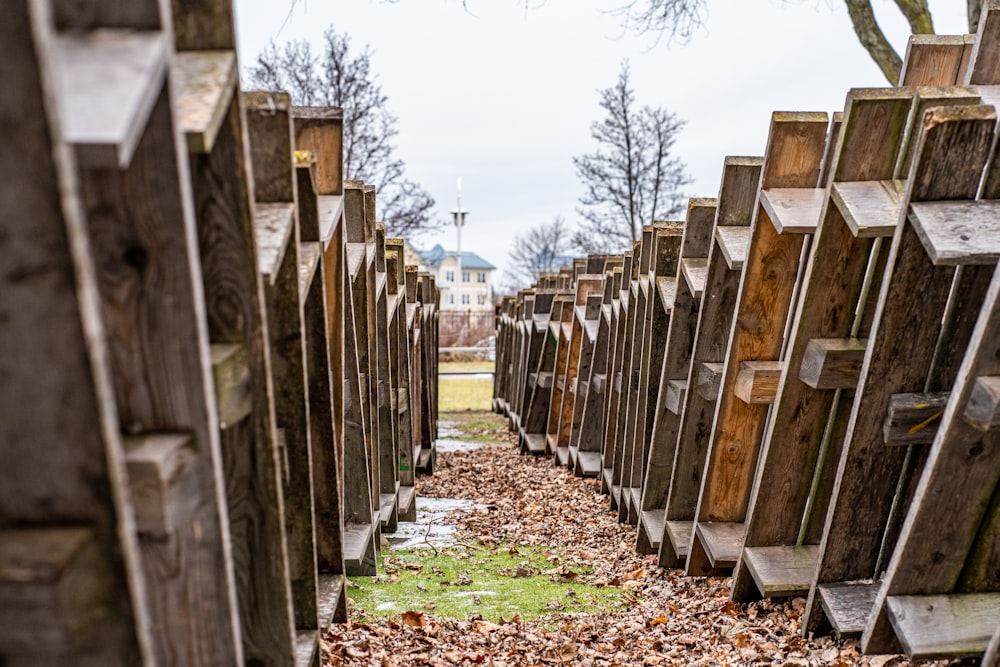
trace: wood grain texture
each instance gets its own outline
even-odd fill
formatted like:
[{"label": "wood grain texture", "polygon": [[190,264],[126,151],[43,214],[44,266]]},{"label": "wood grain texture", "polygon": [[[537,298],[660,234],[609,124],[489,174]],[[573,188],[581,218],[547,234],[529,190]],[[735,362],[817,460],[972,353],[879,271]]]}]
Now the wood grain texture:
[{"label": "wood grain texture", "polygon": [[[240,346],[245,357],[251,410],[248,419],[232,424],[222,432],[221,443],[231,539],[245,658],[280,665],[291,665],[293,628],[283,498],[275,432],[274,401],[270,349],[267,338],[263,282],[259,271],[254,222],[244,118],[239,97],[233,96],[210,153],[190,156],[191,180],[198,235],[209,337],[216,344]],[[220,425],[224,425],[222,404],[220,400]]]},{"label": "wood grain texture", "polygon": [[161,631],[156,636],[158,658],[166,664],[207,664],[242,660],[225,490],[221,482],[222,459],[212,384],[202,285],[195,282],[200,266],[190,194],[183,182],[188,176],[173,123],[169,98],[165,89],[152,111],[147,129],[139,142],[128,172],[96,170],[83,173],[81,187],[86,203],[101,292],[103,315],[107,324],[121,430],[131,434],[161,431],[192,433],[198,459],[186,490],[189,507],[185,528],[166,541],[143,539],[144,572],[152,592],[151,612]]},{"label": "wood grain texture", "polygon": [[1000,39],[1000,5],[994,0],[986,0],[982,6],[980,21],[976,33],[976,37],[963,83],[967,85],[988,85],[1000,83],[1000,48],[997,43]]},{"label": "wood grain texture", "polygon": [[[817,575],[817,583],[852,580],[872,576],[904,454],[882,446],[881,426],[891,394],[924,390],[954,271],[947,267],[933,267],[926,255],[916,234],[908,223],[897,227],[885,280],[879,298],[880,320],[873,326],[847,438],[839,464],[834,497],[828,516]],[[908,186],[910,202],[973,197],[989,152],[995,113],[983,107],[960,106],[933,110],[926,115],[921,128],[914,168]],[[919,303],[907,298],[918,283],[923,291]],[[907,359],[907,365],[895,363],[900,358]]]},{"label": "wood grain texture", "polygon": [[824,613],[831,624],[838,637],[842,639],[847,638],[860,637],[870,614],[879,588],[879,583],[861,583],[826,584],[818,586],[818,594]]},{"label": "wood grain texture", "polygon": [[772,188],[760,190],[760,203],[767,215],[779,234],[792,233],[811,234],[815,232],[826,195],[825,188]]},{"label": "wood grain texture", "polygon": [[910,35],[907,46],[899,78],[899,86],[922,86],[926,85],[945,86],[960,84],[965,73],[962,67],[965,60],[966,43],[963,35]]},{"label": "wood grain texture", "polygon": [[697,327],[699,302],[683,276],[684,260],[708,255],[713,241],[713,231],[717,202],[713,199],[691,199],[689,203],[681,246],[681,258],[676,270],[674,300],[664,347],[664,355],[660,371],[659,390],[654,407],[652,432],[643,488],[642,509],[647,510],[665,508],[673,467],[682,407],[684,403],[692,351]]},{"label": "wood grain texture", "polygon": [[895,180],[838,182],[831,184],[831,200],[838,208],[845,222],[857,238],[891,237],[900,219],[900,210],[906,182]]},{"label": "wood grain texture", "polygon": [[168,60],[167,36],[158,32],[141,33],[128,30],[103,30],[89,33],[74,33],[54,38],[51,46],[61,109],[62,133],[66,141],[73,145],[78,161],[85,166],[110,169],[127,167],[164,86]]},{"label": "wood grain texture", "polygon": [[290,114],[291,103],[288,94],[273,92],[249,92],[243,94],[249,131],[256,201],[263,203],[279,202],[284,203],[296,201],[293,173],[293,155],[294,147]]},{"label": "wood grain texture", "polygon": [[172,24],[177,51],[204,50],[221,50],[236,51],[236,46],[234,13],[232,4],[226,0],[172,0]]},{"label": "wood grain texture", "polygon": [[929,444],[933,442],[941,422],[941,418],[951,392],[933,392],[931,393],[920,393],[898,394],[892,396],[883,427],[883,437],[886,445],[903,446],[914,444]]},{"label": "wood grain texture", "polygon": [[336,107],[293,107],[292,112],[297,150],[308,150],[317,156],[317,182],[319,195],[342,195],[344,179],[343,168],[343,110]]},{"label": "wood grain texture", "polygon": [[[138,542],[129,520],[123,450],[116,417],[112,381],[107,364],[107,342],[100,314],[96,268],[88,247],[88,228],[74,184],[76,167],[71,150],[61,137],[46,30],[33,29],[30,19],[38,3],[16,0],[4,5],[4,19],[0,23],[0,58],[9,83],[17,93],[0,99],[0,137],[5,147],[0,153],[0,206],[5,212],[0,225],[0,337],[4,340],[0,363],[0,460],[4,470],[0,493],[0,516],[5,524],[45,524],[55,520],[88,525],[96,543],[95,569],[104,569],[106,593],[114,605],[88,605],[88,612],[100,607],[105,613],[103,622],[84,636],[79,634],[72,653],[56,657],[86,666],[149,664],[154,658]],[[36,634],[48,631],[52,618],[29,619],[17,605],[0,603],[16,617],[5,617],[1,650],[11,662],[37,660],[31,653],[44,644]],[[13,545],[25,545],[25,539],[15,535]],[[41,456],[38,442],[49,443]]]},{"label": "wood grain texture", "polygon": [[1000,623],[1000,593],[988,594],[897,596],[888,597],[889,617],[907,655],[915,660],[927,660],[939,658],[968,658],[982,655]]},{"label": "wood grain texture", "polygon": [[[724,375],[700,493],[696,521],[741,522],[745,519],[768,407],[742,402],[731,392],[743,361],[769,361],[779,358],[787,319],[798,273],[803,240],[800,235],[779,235],[761,206],[756,212],[746,263],[740,285],[732,331],[725,358]],[[826,114],[777,114],[773,116],[761,181],[761,188],[810,188],[817,184],[825,146],[828,120]]]},{"label": "wood grain texture", "polygon": [[963,413],[963,419],[982,430],[987,431],[1000,425],[1000,379],[996,376],[983,376],[975,379],[974,385]]},{"label": "wood grain texture", "polygon": [[[718,363],[723,361],[732,324],[740,278],[738,272],[730,271],[718,243],[713,242],[709,261],[705,292],[706,296],[701,305],[691,356],[691,373],[679,430],[666,507],[666,521],[686,521],[694,518],[711,428],[715,412],[715,403],[702,398],[694,388],[697,380],[696,371],[703,362]],[[726,158],[716,217],[716,230],[725,221],[741,226],[749,226],[753,215],[762,162],[760,158]],[[669,539],[661,542],[660,562],[675,562],[681,557],[674,550]]]},{"label": "wood grain texture", "polygon": [[175,105],[179,128],[185,135],[189,152],[202,153],[210,151],[230,106],[238,77],[236,55],[231,51],[200,51],[176,53],[170,71],[171,82],[175,85],[176,97]]},{"label": "wood grain texture", "polygon": [[914,202],[910,208],[910,220],[921,239],[928,254],[935,265],[995,265],[1000,257],[1000,203],[996,199],[964,202]]},{"label": "wood grain texture", "polygon": [[727,227],[720,226],[715,229],[716,238],[729,268],[734,271],[741,271],[747,258],[750,246],[750,232],[748,228],[739,226]]},{"label": "wood grain texture", "polygon": [[682,276],[687,286],[688,290],[696,301],[701,301],[703,295],[707,277],[708,265],[707,258],[695,257],[686,257],[681,260]]},{"label": "wood grain texture", "polygon": [[783,367],[783,362],[777,361],[745,361],[740,364],[740,368],[736,378],[733,390],[735,396],[746,403],[773,404]]},{"label": "wood grain texture", "polygon": [[[812,244],[812,251],[803,276],[798,305],[784,359],[789,371],[784,375],[764,438],[751,510],[747,518],[747,546],[791,545],[796,542],[816,465],[820,441],[833,399],[832,393],[815,390],[799,381],[797,373],[810,340],[818,338],[846,337],[850,331],[855,307],[869,258],[872,241],[854,238],[838,207],[827,205]],[[840,148],[833,157],[832,182],[891,178],[913,94],[878,90],[857,90],[849,92],[840,137]],[[733,599],[746,600],[756,597],[756,587],[747,569],[740,566],[734,574]],[[834,439],[832,452],[840,446]]]},{"label": "wood grain texture", "polygon": [[179,528],[186,518],[183,511],[183,498],[178,497],[178,490],[183,489],[182,477],[190,474],[194,457],[189,436],[182,434],[154,434],[127,438],[125,443],[127,468],[132,501],[136,516],[136,528],[141,534],[159,538],[167,538]]},{"label": "wood grain texture", "polygon": [[[996,445],[996,430],[984,434],[961,417],[978,377],[1000,373],[998,338],[1000,327],[1000,280],[994,275],[944,416],[906,517],[884,579],[885,583],[865,633],[865,642],[874,646],[892,644],[885,607],[889,595],[934,594],[954,591],[995,591],[995,578],[988,574],[996,565],[996,511],[991,502],[1000,479],[1000,454]],[[991,536],[973,547],[977,536]]]},{"label": "wood grain texture", "polygon": [[[656,381],[661,377],[672,312],[655,307],[656,296],[651,295],[650,311],[648,319],[648,340],[644,358],[641,362],[640,390],[642,402],[641,408],[636,418],[636,428],[637,436],[633,455],[631,479],[632,485],[645,491],[648,465],[652,444],[660,383]],[[683,229],[676,227],[655,229],[651,275],[655,281],[660,281],[659,276],[669,275],[668,282],[676,287],[676,275],[680,267],[679,263],[683,241]],[[637,520],[646,498],[640,496],[640,503],[632,510]],[[652,547],[652,542],[660,543],[659,535],[649,536],[649,553],[657,553]]]},{"label": "wood grain texture", "polygon": [[788,597],[805,595],[809,590],[818,555],[818,547],[814,545],[808,546],[789,546],[755,547],[748,548],[743,552],[742,557],[761,594],[765,597]]},{"label": "wood grain texture", "polygon": [[818,338],[809,340],[806,346],[798,373],[798,379],[806,385],[815,389],[854,389],[857,385],[867,344],[867,340],[832,338]]}]

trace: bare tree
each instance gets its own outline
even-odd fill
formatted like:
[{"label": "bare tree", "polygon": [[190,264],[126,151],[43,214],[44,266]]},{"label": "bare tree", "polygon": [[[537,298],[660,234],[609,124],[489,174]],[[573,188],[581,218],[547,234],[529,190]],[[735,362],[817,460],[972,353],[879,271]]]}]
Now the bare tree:
[{"label": "bare tree", "polygon": [[[670,39],[686,40],[703,21],[708,8],[708,0],[628,0],[615,11],[623,17],[624,26],[638,31],[663,35]],[[877,20],[870,0],[844,0],[855,32],[862,45],[890,83],[895,86],[898,82],[902,61],[898,52],[887,39]],[[934,34],[932,15],[927,0],[893,0],[898,10],[907,21],[913,34]],[[982,7],[982,0],[965,0],[969,31],[976,32]]]},{"label": "bare tree", "polygon": [[504,290],[509,291],[527,287],[538,279],[541,274],[559,270],[569,253],[571,235],[569,226],[563,216],[556,216],[551,222],[539,224],[522,235],[515,235],[512,248],[508,255],[508,264],[504,276]]},{"label": "bare tree", "polygon": [[684,164],[670,153],[684,122],[662,108],[645,107],[637,109],[627,61],[624,61],[615,85],[601,91],[601,107],[606,113],[605,119],[591,124],[591,136],[600,144],[597,151],[572,158],[577,172],[586,189],[580,203],[584,206],[578,211],[583,218],[573,238],[573,246],[584,254],[619,252],[638,240],[643,226],[681,212],[686,198],[681,189],[691,182]]},{"label": "bare tree", "polygon": [[247,83],[256,89],[286,91],[297,105],[342,107],[344,115],[344,169],[346,178],[365,181],[376,186],[379,196],[379,213],[390,236],[413,237],[444,225],[430,216],[435,200],[415,183],[406,179],[404,162],[395,156],[394,138],[398,133],[396,117],[387,110],[387,100],[371,67],[371,50],[367,47],[357,55],[351,54],[349,37],[329,27],[324,34],[322,54],[315,56],[309,43],[304,41],[291,41],[279,47],[272,40],[258,56],[256,63],[247,73]]}]

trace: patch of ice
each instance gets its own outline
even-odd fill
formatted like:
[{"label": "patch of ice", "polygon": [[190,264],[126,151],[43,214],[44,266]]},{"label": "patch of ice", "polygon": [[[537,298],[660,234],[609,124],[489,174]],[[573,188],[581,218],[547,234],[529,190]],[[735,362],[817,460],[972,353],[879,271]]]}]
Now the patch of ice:
[{"label": "patch of ice", "polygon": [[482,448],[488,443],[478,442],[472,442],[446,438],[446,439],[440,438],[436,440],[436,449],[438,453],[467,452]]},{"label": "patch of ice", "polygon": [[455,543],[455,528],[453,524],[443,522],[446,515],[453,510],[468,511],[486,506],[467,499],[430,498],[420,497],[416,499],[417,509],[417,522],[399,522],[396,533],[384,535],[392,550],[439,547]]}]

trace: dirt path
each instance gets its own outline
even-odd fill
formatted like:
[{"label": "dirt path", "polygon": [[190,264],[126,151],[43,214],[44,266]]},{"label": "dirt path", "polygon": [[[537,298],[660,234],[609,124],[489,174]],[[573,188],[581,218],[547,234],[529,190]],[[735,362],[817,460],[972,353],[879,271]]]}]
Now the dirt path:
[{"label": "dirt path", "polygon": [[835,643],[829,636],[808,641],[799,637],[799,625],[804,599],[736,605],[728,600],[728,579],[684,577],[682,572],[659,569],[655,557],[641,557],[634,552],[635,529],[618,523],[608,507],[606,498],[596,494],[596,481],[577,479],[564,470],[553,469],[551,460],[518,455],[512,437],[493,415],[476,420],[491,420],[491,427],[477,430],[493,442],[475,451],[440,454],[434,476],[418,482],[418,496],[470,499],[487,506],[455,517],[459,547],[485,555],[502,550],[543,546],[553,568],[545,573],[554,578],[570,578],[581,584],[615,588],[626,605],[600,606],[593,612],[561,613],[559,603],[550,604],[551,612],[528,621],[521,618],[442,618],[415,599],[404,614],[380,618],[357,606],[351,608],[352,624],[333,627],[323,643],[325,665],[525,665],[548,664],[610,665],[909,665],[899,656],[862,657],[856,642]]}]

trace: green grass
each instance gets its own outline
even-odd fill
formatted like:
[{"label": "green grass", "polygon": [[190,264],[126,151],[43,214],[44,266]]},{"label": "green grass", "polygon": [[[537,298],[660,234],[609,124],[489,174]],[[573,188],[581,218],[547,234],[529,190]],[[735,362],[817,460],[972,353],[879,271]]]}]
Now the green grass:
[{"label": "green grass", "polygon": [[460,433],[459,439],[464,441],[483,442],[497,442],[501,433],[508,432],[508,425],[507,418],[502,415],[491,412],[479,411],[464,411],[460,412],[441,412],[439,416],[442,421],[452,422],[454,426]]},{"label": "green grass", "polygon": [[462,377],[440,377],[438,388],[438,404],[439,412],[486,411],[491,410],[493,394],[493,383],[491,379],[481,379]]},{"label": "green grass", "polygon": [[456,372],[493,372],[495,369],[495,362],[491,361],[443,361],[439,363],[439,373]]},{"label": "green grass", "polygon": [[501,546],[486,550],[457,546],[439,550],[437,556],[430,548],[392,552],[382,559],[377,577],[352,579],[348,594],[355,603],[355,609],[372,616],[397,616],[406,611],[418,611],[433,617],[467,618],[476,614],[494,623],[519,613],[526,620],[552,612],[593,612],[620,608],[626,604],[622,589],[617,587],[600,587],[579,583],[580,575],[588,574],[587,568],[565,566],[556,554],[541,547],[521,547]]}]

